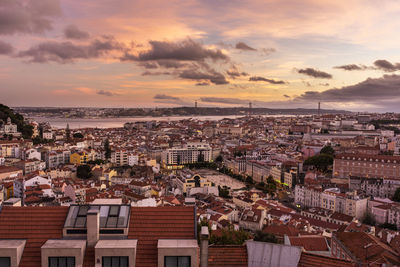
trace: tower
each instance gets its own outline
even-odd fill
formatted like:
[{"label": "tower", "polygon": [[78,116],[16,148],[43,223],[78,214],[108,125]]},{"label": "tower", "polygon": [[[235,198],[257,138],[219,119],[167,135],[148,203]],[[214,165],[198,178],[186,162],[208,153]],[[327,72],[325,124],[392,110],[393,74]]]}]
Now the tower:
[{"label": "tower", "polygon": [[249,102],[249,116],[251,116],[252,110],[252,102]]},{"label": "tower", "polygon": [[195,102],[195,108],[199,107],[198,106],[197,103],[197,99]]},{"label": "tower", "polygon": [[320,116],[320,102],[318,102],[318,116]]}]

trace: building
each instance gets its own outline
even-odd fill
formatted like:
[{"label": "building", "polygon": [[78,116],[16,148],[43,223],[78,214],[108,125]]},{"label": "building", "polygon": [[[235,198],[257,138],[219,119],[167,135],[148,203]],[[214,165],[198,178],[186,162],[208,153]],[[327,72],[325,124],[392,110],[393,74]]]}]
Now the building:
[{"label": "building", "polygon": [[[197,241],[196,227],[194,207],[158,207],[150,208],[113,204],[100,204],[96,205],[77,205],[53,207],[4,207],[0,214],[0,246],[1,260],[11,262],[20,267],[37,266],[113,266],[110,262],[119,266],[170,266],[166,264],[179,261],[184,266],[194,267],[199,265],[199,247]],[[164,227],[168,225],[168,230]]]},{"label": "building", "polygon": [[187,193],[191,188],[202,187],[211,187],[212,185],[213,184],[206,179],[197,174],[195,174],[190,178],[186,178],[183,176],[178,176],[178,177],[174,179],[175,184],[182,194],[183,193]]},{"label": "building", "polygon": [[45,153],[45,157],[46,167],[50,169],[55,168],[56,168],[60,165],[64,165],[65,164],[70,163],[70,159],[71,153],[69,150],[55,150],[53,151],[48,151]]},{"label": "building", "polygon": [[335,156],[333,167],[333,176],[341,178],[347,178],[351,176],[368,177],[381,177],[387,179],[400,179],[400,156],[377,155],[355,154],[339,154]]},{"label": "building", "polygon": [[6,134],[7,135],[17,136],[16,137],[21,136],[21,134],[22,133],[18,132],[17,125],[11,122],[11,120],[8,116],[6,123],[4,124],[3,122],[0,126],[0,134],[2,135]]},{"label": "building", "polygon": [[70,157],[70,163],[78,165],[85,164],[88,160],[88,154],[84,151],[80,151],[82,152],[76,152],[71,154]]},{"label": "building", "polygon": [[184,147],[180,148],[172,148],[168,149],[162,153],[162,161],[165,167],[181,166],[185,164],[188,164],[200,162],[208,162],[212,161],[212,149],[209,144],[205,143],[197,142],[199,143],[187,143]]}]

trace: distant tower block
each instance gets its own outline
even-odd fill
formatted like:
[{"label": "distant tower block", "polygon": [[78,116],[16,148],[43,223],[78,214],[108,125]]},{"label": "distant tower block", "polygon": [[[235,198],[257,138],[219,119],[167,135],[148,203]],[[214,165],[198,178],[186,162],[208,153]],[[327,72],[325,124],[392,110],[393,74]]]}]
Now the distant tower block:
[{"label": "distant tower block", "polygon": [[197,101],[195,101],[195,108],[199,107],[198,106]]},{"label": "distant tower block", "polygon": [[252,102],[249,102],[249,115],[251,115],[252,109]]},{"label": "distant tower block", "polygon": [[320,116],[320,102],[318,102],[318,116]]}]

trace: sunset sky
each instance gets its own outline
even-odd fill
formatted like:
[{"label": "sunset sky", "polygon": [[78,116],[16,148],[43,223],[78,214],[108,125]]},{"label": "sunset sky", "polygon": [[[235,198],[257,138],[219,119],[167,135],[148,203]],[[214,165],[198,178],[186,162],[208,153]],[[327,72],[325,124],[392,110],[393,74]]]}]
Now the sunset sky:
[{"label": "sunset sky", "polygon": [[301,107],[316,108],[319,100],[322,107],[360,111],[400,111],[400,1],[338,0],[334,1],[308,0],[291,1],[185,0],[180,1],[90,0],[0,0],[0,103],[12,106],[156,107],[191,106],[197,101],[199,106],[246,106],[250,100],[254,107],[287,108]]}]

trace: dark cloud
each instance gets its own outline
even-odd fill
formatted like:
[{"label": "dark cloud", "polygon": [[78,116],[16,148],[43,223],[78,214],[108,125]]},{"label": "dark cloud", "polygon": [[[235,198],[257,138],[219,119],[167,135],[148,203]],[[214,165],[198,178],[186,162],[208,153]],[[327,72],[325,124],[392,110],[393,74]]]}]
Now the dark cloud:
[{"label": "dark cloud", "polygon": [[233,64],[230,69],[226,71],[227,75],[234,79],[242,76],[248,76],[249,74],[245,72],[239,70],[238,67]]},{"label": "dark cloud", "polygon": [[348,71],[360,70],[364,70],[368,69],[368,67],[364,65],[350,64],[346,64],[348,65],[335,66],[334,68],[338,69],[342,69]]},{"label": "dark cloud", "polygon": [[156,94],[153,98],[153,99],[164,100],[181,100],[181,99],[177,97],[171,96],[164,94]]},{"label": "dark cloud", "polygon": [[253,76],[249,78],[249,81],[256,81],[254,82],[260,81],[267,82],[273,84],[285,84],[285,82],[281,80],[278,80],[270,79],[258,76]]},{"label": "dark cloud", "polygon": [[0,34],[30,33],[42,33],[52,29],[52,19],[61,15],[61,8],[58,0],[0,0]]},{"label": "dark cloud", "polygon": [[12,53],[13,51],[13,47],[9,44],[0,40],[0,55],[8,55]]},{"label": "dark cloud", "polygon": [[169,72],[154,72],[146,71],[144,72],[140,75],[145,76],[150,76],[165,75],[170,75],[173,73]]},{"label": "dark cloud", "polygon": [[199,99],[203,102],[212,103],[233,104],[247,104],[251,101],[247,100],[240,99],[234,98],[228,98],[210,97],[203,97]]},{"label": "dark cloud", "polygon": [[230,83],[226,79],[224,75],[214,70],[201,71],[197,69],[187,69],[185,70],[184,70],[179,73],[179,77],[181,78],[193,80],[198,80],[202,82],[209,82],[218,85],[226,84]]},{"label": "dark cloud", "polygon": [[159,65],[155,62],[140,62],[138,65],[143,67],[147,69],[155,69],[159,67]]},{"label": "dark cloud", "polygon": [[207,82],[199,82],[194,85],[199,86],[208,86],[211,84]]},{"label": "dark cloud", "polygon": [[302,83],[308,87],[311,87],[312,86],[311,83],[303,80]]},{"label": "dark cloud", "polygon": [[90,37],[89,33],[81,30],[76,26],[74,25],[68,25],[64,30],[64,34],[65,38],[71,39],[75,39],[79,40],[83,39],[87,39]]},{"label": "dark cloud", "polygon": [[232,84],[232,88],[231,86],[230,89],[248,89],[249,87],[250,86],[239,84]]},{"label": "dark cloud", "polygon": [[319,85],[324,86],[329,86],[331,84],[327,83],[319,83]]},{"label": "dark cloud", "polygon": [[98,95],[101,95],[110,97],[115,95],[117,95],[109,91],[104,90],[100,90],[96,92]]},{"label": "dark cloud", "polygon": [[249,46],[243,42],[238,42],[235,47],[236,49],[250,51],[256,51],[256,49]]},{"label": "dark cloud", "polygon": [[290,96],[286,94],[282,95],[286,98],[290,98]]},{"label": "dark cloud", "polygon": [[304,69],[300,69],[296,71],[301,74],[302,74],[316,78],[320,78],[331,79],[332,77],[332,75],[328,73],[314,69],[315,68],[306,68]]},{"label": "dark cloud", "polygon": [[394,64],[386,60],[376,60],[374,63],[374,64],[376,67],[377,68],[387,72],[393,72],[399,70],[400,70],[400,63],[394,63]]},{"label": "dark cloud", "polygon": [[262,48],[261,51],[262,51],[264,55],[269,55],[274,52],[276,52],[276,49],[274,48]]},{"label": "dark cloud", "polygon": [[400,75],[385,75],[380,78],[369,78],[362,82],[350,86],[346,86],[339,89],[335,88],[320,92],[314,91],[308,91],[301,95],[295,98],[295,100],[306,101],[343,102],[360,102],[377,103],[383,101],[387,101],[400,100]]},{"label": "dark cloud", "polygon": [[151,49],[141,52],[136,56],[129,53],[125,54],[120,60],[137,61],[153,61],[166,60],[189,61],[202,61],[206,59],[228,61],[229,59],[228,55],[223,54],[221,50],[217,49],[207,49],[201,44],[189,39],[183,41],[179,42],[155,41],[151,41],[149,42]]},{"label": "dark cloud", "polygon": [[43,63],[48,62],[67,63],[71,63],[78,59],[82,59],[99,58],[113,51],[120,51],[124,50],[124,45],[118,42],[113,38],[109,36],[103,36],[103,39],[97,39],[86,45],[78,45],[68,41],[66,42],[56,42],[52,41],[44,42],[34,46],[27,50],[18,53],[18,57],[29,58],[28,62]]}]

